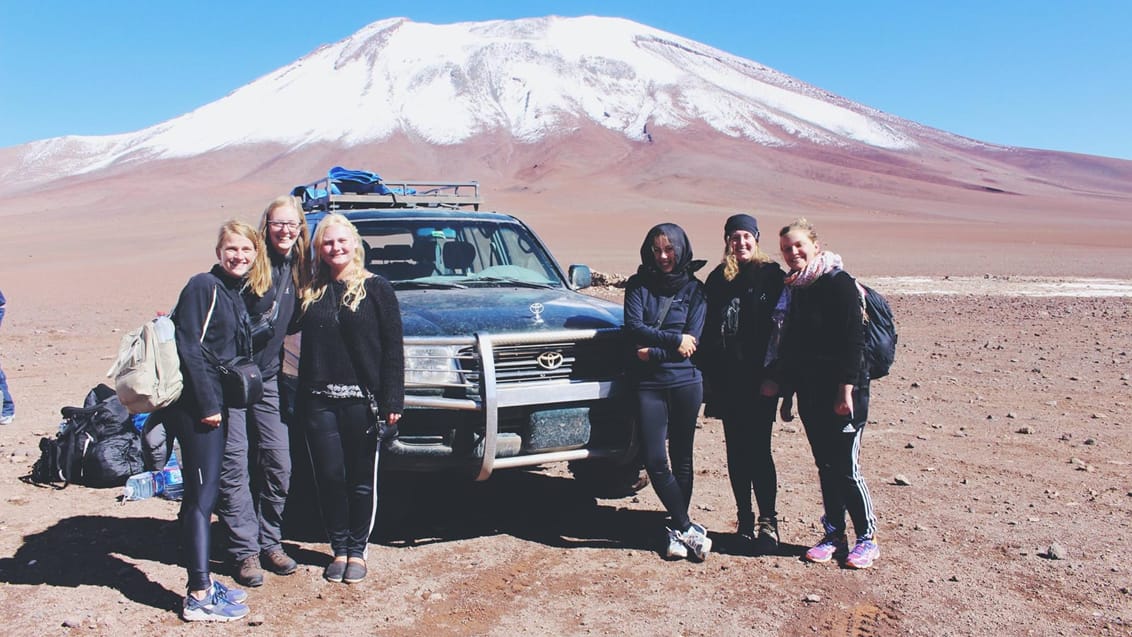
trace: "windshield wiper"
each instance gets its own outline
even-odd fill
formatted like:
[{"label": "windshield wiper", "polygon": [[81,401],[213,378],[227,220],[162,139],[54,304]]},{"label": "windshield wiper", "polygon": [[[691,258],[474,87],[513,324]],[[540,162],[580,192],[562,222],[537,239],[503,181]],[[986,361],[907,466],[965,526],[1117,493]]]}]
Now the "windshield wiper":
[{"label": "windshield wiper", "polygon": [[542,283],[531,281],[507,277],[489,276],[476,277],[470,281],[477,282],[481,282],[504,283],[518,287],[524,287],[542,289],[551,289],[555,287],[548,283]]},{"label": "windshield wiper", "polygon": [[468,286],[458,283],[442,282],[410,279],[410,280],[393,281],[391,284],[394,289],[466,289]]}]

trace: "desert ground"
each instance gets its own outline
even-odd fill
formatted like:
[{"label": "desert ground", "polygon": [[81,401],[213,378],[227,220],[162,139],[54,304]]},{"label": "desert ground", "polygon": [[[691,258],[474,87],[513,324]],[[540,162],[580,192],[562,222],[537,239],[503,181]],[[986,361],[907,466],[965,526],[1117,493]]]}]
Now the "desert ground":
[{"label": "desert ground", "polygon": [[[184,624],[177,615],[185,581],[176,540],[177,503],[160,499],[119,503],[119,490],[74,486],[59,490],[22,482],[38,454],[37,442],[57,429],[60,406],[80,404],[87,391],[102,380],[122,334],[168,301],[135,291],[127,303],[108,302],[91,281],[81,286],[45,271],[42,287],[4,284],[10,307],[0,333],[0,357],[19,405],[15,423],[0,430],[0,610],[7,635],[311,634],[466,635],[1132,635],[1132,569],[1120,553],[1132,540],[1132,413],[1129,402],[1132,303],[1128,281],[1060,281],[1001,276],[877,280],[893,305],[901,334],[893,375],[874,382],[871,414],[861,460],[880,518],[881,559],[867,572],[805,563],[799,556],[818,536],[820,505],[816,474],[800,421],[776,423],[773,444],[778,468],[782,550],[777,556],[751,556],[736,541],[720,421],[704,417],[697,435],[694,517],[710,530],[716,550],[704,563],[663,561],[658,552],[661,506],[650,488],[626,499],[595,499],[580,491],[561,467],[496,475],[485,483],[440,483],[411,476],[393,476],[370,551],[370,577],[359,585],[331,584],[320,578],[328,550],[310,516],[291,515],[286,547],[302,566],[290,577],[271,576],[250,594],[251,616],[223,627]],[[596,289],[593,293],[618,298],[617,289]]]}]

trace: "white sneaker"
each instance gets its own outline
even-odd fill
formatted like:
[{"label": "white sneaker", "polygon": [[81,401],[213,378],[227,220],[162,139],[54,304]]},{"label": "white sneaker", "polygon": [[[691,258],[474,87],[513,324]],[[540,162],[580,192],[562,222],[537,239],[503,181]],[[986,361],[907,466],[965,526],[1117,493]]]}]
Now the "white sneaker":
[{"label": "white sneaker", "polygon": [[706,529],[700,525],[693,522],[687,531],[680,533],[680,538],[685,546],[692,552],[697,560],[704,561],[710,552],[712,545],[712,541],[707,535]]},{"label": "white sneaker", "polygon": [[670,559],[684,559],[688,557],[688,549],[682,541],[680,533],[670,528],[666,528],[668,541],[666,552],[666,557]]},{"label": "white sneaker", "polygon": [[4,416],[0,418],[0,425],[9,425],[14,421],[14,416]]}]

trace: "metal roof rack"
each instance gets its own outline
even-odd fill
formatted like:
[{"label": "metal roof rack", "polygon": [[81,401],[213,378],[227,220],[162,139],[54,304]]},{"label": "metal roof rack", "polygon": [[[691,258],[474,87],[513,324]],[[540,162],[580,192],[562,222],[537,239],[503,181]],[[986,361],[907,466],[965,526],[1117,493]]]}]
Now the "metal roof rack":
[{"label": "metal roof rack", "polygon": [[321,210],[325,211],[385,208],[442,208],[457,209],[469,207],[478,211],[481,203],[478,181],[451,182],[443,181],[425,181],[383,180],[374,186],[381,192],[341,192],[343,186],[339,181],[324,177],[316,181],[295,187],[291,194],[302,198],[304,211]]}]

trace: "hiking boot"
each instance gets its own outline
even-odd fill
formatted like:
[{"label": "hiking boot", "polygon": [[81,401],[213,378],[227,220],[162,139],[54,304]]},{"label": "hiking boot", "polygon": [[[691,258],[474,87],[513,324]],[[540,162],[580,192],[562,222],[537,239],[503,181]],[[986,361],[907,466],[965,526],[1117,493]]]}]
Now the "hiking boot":
[{"label": "hiking boot", "polygon": [[738,518],[736,532],[740,539],[749,544],[755,541],[756,534],[755,527],[755,518],[753,513],[739,513]]},{"label": "hiking boot", "polygon": [[265,552],[261,554],[261,562],[266,569],[277,575],[288,575],[294,572],[297,568],[297,562],[285,553],[280,547],[273,550]]},{"label": "hiking boot", "polygon": [[757,555],[770,555],[777,552],[779,545],[779,536],[777,523],[777,519],[773,517],[760,517],[758,520],[758,529],[757,536],[754,540],[754,549]]},{"label": "hiking boot", "polygon": [[875,559],[879,557],[879,547],[871,538],[858,539],[858,540],[846,559],[846,566],[855,569],[865,569],[871,567]]},{"label": "hiking boot", "polygon": [[692,555],[699,561],[704,561],[710,552],[712,545],[712,541],[708,536],[705,528],[695,523],[691,523],[688,529],[680,533],[680,538],[684,545],[690,550]]},{"label": "hiking boot", "polygon": [[243,559],[238,562],[234,578],[239,584],[249,587],[257,587],[263,585],[264,573],[259,564],[259,559],[257,555],[253,555]]},{"label": "hiking boot", "polygon": [[347,566],[347,561],[334,559],[324,570],[323,578],[331,582],[342,582],[344,577]]},{"label": "hiking boot", "polygon": [[239,589],[229,588],[217,580],[213,580],[213,585],[218,593],[224,596],[229,601],[239,604],[243,604],[248,597],[246,592]]},{"label": "hiking boot", "polygon": [[683,559],[688,557],[688,549],[681,540],[680,533],[670,528],[666,528],[667,534],[667,540],[666,557],[670,559]]},{"label": "hiking boot", "polygon": [[364,561],[349,560],[346,565],[343,576],[342,581],[351,584],[360,582],[367,576],[367,567]]},{"label": "hiking boot", "polygon": [[247,606],[230,600],[221,590],[227,590],[217,587],[214,583],[203,600],[198,600],[190,593],[185,596],[183,604],[182,617],[185,621],[211,621],[224,622],[237,620],[247,615],[249,611]]},{"label": "hiking boot", "polygon": [[811,562],[820,563],[824,563],[829,561],[833,558],[835,554],[847,551],[847,542],[844,534],[835,532],[828,534],[817,544],[805,552],[805,559]]}]

